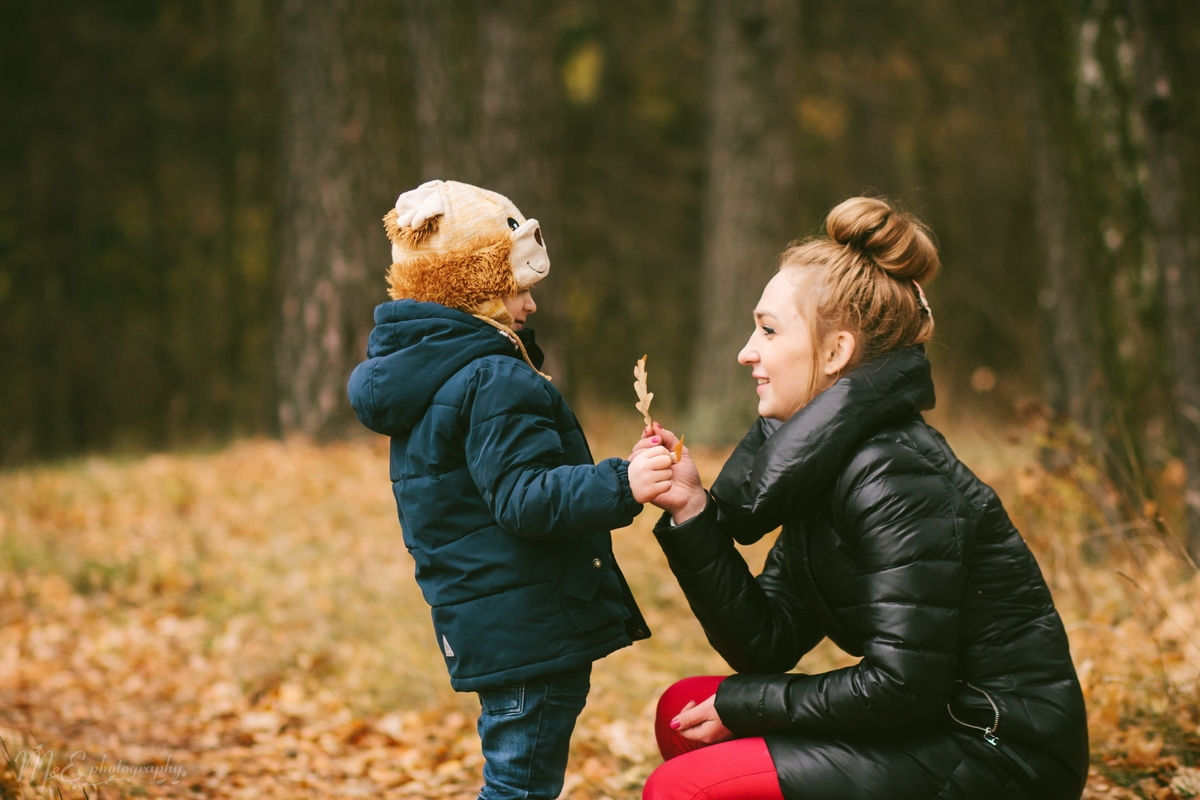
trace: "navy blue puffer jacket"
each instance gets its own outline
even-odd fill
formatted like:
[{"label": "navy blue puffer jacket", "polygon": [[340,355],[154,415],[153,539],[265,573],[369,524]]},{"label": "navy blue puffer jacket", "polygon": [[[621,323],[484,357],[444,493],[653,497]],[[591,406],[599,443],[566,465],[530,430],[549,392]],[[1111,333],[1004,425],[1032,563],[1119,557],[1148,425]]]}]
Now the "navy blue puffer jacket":
[{"label": "navy blue puffer jacket", "polygon": [[[436,304],[402,300],[378,305],[366,359],[349,379],[349,397],[361,422],[372,430],[391,437],[390,472],[406,546],[416,562],[416,578],[431,609],[437,642],[457,691],[475,691],[583,666],[650,634],[612,554],[610,530],[629,525],[642,507],[631,497],[625,461],[614,457],[594,465],[581,427],[556,388],[529,367],[505,335],[473,316]],[[542,357],[529,330],[520,334],[535,364]]]}]

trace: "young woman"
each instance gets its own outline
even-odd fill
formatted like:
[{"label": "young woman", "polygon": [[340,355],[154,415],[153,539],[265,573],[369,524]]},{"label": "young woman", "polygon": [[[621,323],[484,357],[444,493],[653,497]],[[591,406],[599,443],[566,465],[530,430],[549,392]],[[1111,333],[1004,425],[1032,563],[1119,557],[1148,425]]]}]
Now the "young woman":
[{"label": "young woman", "polygon": [[[825,223],[829,235],[788,248],[754,312],[755,331],[738,357],[757,381],[759,420],[732,455],[706,494],[689,456],[673,467],[670,489],[653,501],[667,512],[654,530],[709,640],[738,674],[680,680],[661,697],[656,732],[665,763],[652,774],[643,792],[645,800],[772,800],[986,798],[1077,799],[1087,778],[1088,750],[1084,703],[1063,626],[1036,562],[993,491],[968,470],[918,412],[934,406],[934,390],[924,347],[935,325],[919,283],[933,277],[940,263],[924,226],[880,199],[852,198],[832,210]],[[862,661],[853,666],[813,676],[788,672],[825,636]],[[733,542],[750,543],[782,524],[782,532],[758,578],[752,576]],[[655,427],[639,444],[640,456],[660,461],[677,441],[673,433]]]}]

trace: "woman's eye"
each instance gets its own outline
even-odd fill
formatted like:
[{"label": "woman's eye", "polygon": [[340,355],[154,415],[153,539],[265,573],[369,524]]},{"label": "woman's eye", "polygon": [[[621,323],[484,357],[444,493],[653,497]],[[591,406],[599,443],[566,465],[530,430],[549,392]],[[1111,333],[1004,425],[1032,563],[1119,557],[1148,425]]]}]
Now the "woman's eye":
[{"label": "woman's eye", "polygon": [[772,335],[777,332],[772,327],[763,325],[761,328],[766,335]]}]

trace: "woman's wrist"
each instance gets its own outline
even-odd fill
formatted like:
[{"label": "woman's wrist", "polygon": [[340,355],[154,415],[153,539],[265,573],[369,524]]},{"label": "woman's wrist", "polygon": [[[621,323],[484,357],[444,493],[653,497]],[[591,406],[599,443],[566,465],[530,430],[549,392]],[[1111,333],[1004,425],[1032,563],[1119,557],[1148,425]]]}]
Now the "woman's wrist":
[{"label": "woman's wrist", "polygon": [[676,525],[680,525],[697,516],[703,512],[707,505],[708,499],[707,493],[702,489],[698,489],[681,508],[672,512],[672,522]]}]

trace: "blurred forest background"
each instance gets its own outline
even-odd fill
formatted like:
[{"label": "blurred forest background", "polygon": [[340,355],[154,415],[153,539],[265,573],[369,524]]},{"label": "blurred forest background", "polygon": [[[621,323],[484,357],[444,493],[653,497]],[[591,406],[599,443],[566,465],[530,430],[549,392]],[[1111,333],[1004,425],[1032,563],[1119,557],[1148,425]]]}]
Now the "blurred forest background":
[{"label": "blurred forest background", "polygon": [[[543,224],[555,271],[538,289],[537,325],[556,383],[581,413],[598,456],[624,454],[639,428],[631,387],[633,361],[648,352],[656,416],[686,433],[708,478],[754,414],[750,379],[734,358],[750,331],[750,311],[787,242],[819,233],[825,212],[850,195],[875,192],[897,199],[933,226],[945,271],[927,290],[939,327],[930,348],[941,401],[929,418],[1002,498],[1038,558],[1064,619],[1088,705],[1094,764],[1087,800],[1200,797],[1200,323],[1200,4],[1194,0],[560,0],[63,0],[0,5],[0,744],[25,761],[0,762],[0,795],[52,797],[62,784],[30,768],[56,751],[185,769],[177,784],[115,788],[119,796],[475,797],[480,762],[470,699],[450,693],[408,555],[398,544],[383,441],[362,433],[344,396],[347,374],[362,357],[389,259],[381,218],[400,193],[431,177],[473,181],[503,192]],[[649,722],[657,694],[679,676],[727,670],[705,641],[651,536],[649,512],[613,539],[655,637],[597,663],[593,695],[576,735],[565,798],[632,800],[658,759]],[[811,673],[850,663],[827,642],[800,665]],[[768,542],[743,554],[760,565]]]},{"label": "blurred forest background", "polygon": [[407,0],[142,0],[3,4],[0,14],[0,459],[6,464],[96,450],[136,451],[295,431],[327,438],[356,428],[344,395],[345,377],[362,356],[389,258],[380,219],[398,193],[434,176],[478,182],[505,193],[544,225],[556,272],[540,291],[538,322],[559,385],[573,401],[628,403],[631,364],[648,351],[660,404],[700,443],[735,440],[751,416],[753,396],[734,356],[749,332],[749,310],[787,242],[819,232],[825,211],[847,196],[874,191],[898,199],[931,223],[946,267],[930,292],[939,330],[932,348],[944,404],[1002,415],[1022,401],[1038,400],[1104,455],[1126,502],[1144,503],[1163,468],[1187,477],[1193,552],[1200,549],[1200,6],[1185,0],[858,0],[836,3],[710,0]]}]

